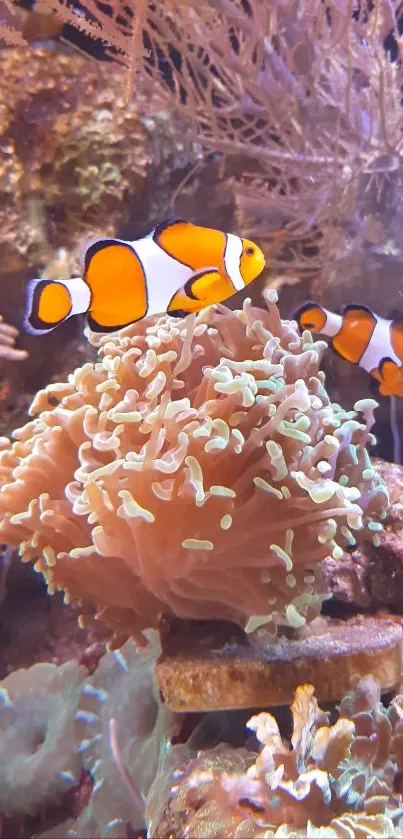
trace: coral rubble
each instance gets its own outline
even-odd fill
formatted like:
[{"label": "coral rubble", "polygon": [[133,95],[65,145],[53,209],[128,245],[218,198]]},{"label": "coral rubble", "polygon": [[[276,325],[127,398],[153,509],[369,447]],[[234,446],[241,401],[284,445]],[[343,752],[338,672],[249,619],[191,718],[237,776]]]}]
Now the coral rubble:
[{"label": "coral rubble", "polygon": [[[321,600],[318,564],[327,554],[340,555],[343,545],[354,544],[356,531],[376,540],[387,501],[386,490],[370,463],[366,446],[372,439],[366,422],[330,402],[319,366],[325,343],[314,342],[309,332],[300,337],[294,322],[281,321],[272,293],[267,296],[267,310],[253,308],[247,300],[241,312],[214,306],[184,321],[166,316],[147,320],[100,340],[98,360],[75,371],[65,384],[52,384],[38,394],[30,410],[39,416],[15,433],[16,442],[5,446],[0,458],[0,533],[5,542],[21,545],[23,560],[37,559],[36,568],[46,575],[50,591],[62,587],[73,600],[93,602],[119,639],[154,625],[163,608],[183,618],[225,618],[248,623],[248,629],[269,620],[297,627],[319,612]],[[371,420],[374,403],[366,399],[355,407]]]}]

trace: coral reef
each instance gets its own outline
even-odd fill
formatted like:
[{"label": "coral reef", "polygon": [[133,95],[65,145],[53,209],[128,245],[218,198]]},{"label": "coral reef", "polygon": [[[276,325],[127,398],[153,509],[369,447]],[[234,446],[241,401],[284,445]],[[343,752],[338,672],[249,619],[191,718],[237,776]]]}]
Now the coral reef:
[{"label": "coral reef", "polygon": [[[36,276],[66,277],[81,273],[81,253],[92,237],[116,234],[131,239],[141,235],[172,211],[171,202],[180,183],[197,160],[200,164],[195,176],[181,189],[177,212],[210,226],[213,215],[217,226],[227,230],[231,213],[230,189],[218,182],[218,166],[213,162],[205,162],[170,111],[149,94],[143,95],[137,90],[135,101],[125,99],[125,81],[120,67],[95,62],[58,44],[27,45],[24,49],[0,49],[0,72],[2,80],[0,95],[0,248],[2,313],[6,322],[19,327],[22,319],[26,281]],[[91,348],[82,338],[82,319],[75,318],[51,334],[34,337],[22,334],[19,340],[20,349],[30,351],[25,363],[7,371],[7,398],[1,399],[2,389],[0,382],[0,434],[8,434],[25,421],[27,404],[38,389],[53,379],[61,380],[75,367],[92,358]]]},{"label": "coral reef", "polygon": [[[3,275],[18,276],[44,270],[53,262],[58,248],[66,248],[69,259],[69,273],[74,273],[80,265],[81,250],[90,237],[123,233],[128,239],[141,235],[168,212],[175,188],[182,179],[186,168],[199,160],[200,154],[185,137],[181,123],[154,96],[137,91],[135,100],[126,101],[122,71],[113,65],[97,64],[76,53],[65,53],[60,47],[50,45],[0,51],[0,72],[3,80],[0,96],[1,111],[0,136],[2,159],[0,170],[0,252]],[[211,192],[204,192],[199,202],[203,209],[192,207],[193,216],[212,222]],[[214,216],[224,213],[220,206],[221,185],[214,200]],[[15,294],[13,315],[21,301]],[[5,286],[4,291],[7,301],[12,291]],[[2,308],[7,319],[10,313]]]},{"label": "coral reef", "polygon": [[[0,51],[0,260],[3,274],[0,355],[6,378],[0,381],[0,435],[20,424],[28,394],[51,382],[31,403],[31,421],[15,432],[13,441],[0,437],[0,540],[20,548],[24,566],[5,544],[0,553],[0,835],[111,839],[135,835],[144,825],[144,801],[150,837],[403,837],[403,696],[381,702],[381,690],[394,690],[401,670],[401,622],[378,615],[345,621],[317,617],[320,607],[336,615],[342,601],[371,611],[380,605],[402,610],[402,476],[398,468],[370,462],[374,401],[356,398],[369,392],[366,377],[327,360],[327,385],[321,368],[325,345],[280,319],[273,294],[266,295],[267,312],[246,302],[240,312],[217,306],[189,319],[155,318],[88,346],[79,336],[81,319],[44,338],[22,337],[21,350],[14,347],[25,285],[30,276],[67,276],[77,271],[87,237],[114,234],[134,238],[173,209],[195,220],[230,229],[235,199],[238,226],[267,243],[270,279],[294,305],[308,291],[331,308],[354,297],[387,315],[400,301],[402,201],[401,10],[398,2],[323,4],[322,0],[157,0],[85,0],[85,9],[53,0],[39,0],[33,12],[22,12],[23,36],[29,39],[42,17],[45,39],[74,24],[125,65],[93,64],[57,44]],[[184,731],[195,725],[168,710],[244,707],[272,707],[250,720],[248,742],[228,711],[225,724],[238,730],[231,742],[196,754]],[[17,13],[10,0],[0,0],[0,37],[20,48]],[[273,703],[288,703],[302,671],[306,684],[298,687],[292,710],[295,730],[288,742],[288,709],[273,710]],[[316,702],[339,698],[348,683],[350,692],[327,718]],[[261,283],[255,283],[251,298],[260,303]],[[102,656],[106,637],[117,650]]]},{"label": "coral reef", "polygon": [[177,839],[217,836],[230,839],[282,837],[346,837],[403,836],[403,818],[402,795],[397,789],[402,758],[402,696],[395,697],[388,709],[381,704],[379,686],[373,676],[367,676],[341,701],[337,720],[331,725],[327,716],[319,709],[311,684],[302,685],[297,689],[292,707],[293,731],[290,744],[283,740],[275,717],[265,711],[251,718],[247,727],[255,734],[261,749],[258,755],[244,749],[235,750],[222,745],[182,762],[179,769],[171,755],[161,768],[149,795],[147,813],[151,839],[173,836]]},{"label": "coral reef", "polygon": [[[123,104],[120,74],[92,64],[79,55],[60,54],[54,47],[27,47],[23,49],[0,49],[0,72],[2,80],[0,95],[0,245],[2,313],[7,321],[18,326],[23,317],[25,281],[55,268],[56,250],[63,247],[68,251],[69,272],[78,267],[83,240],[90,236],[115,232],[115,225],[125,222],[131,198],[135,195],[140,208],[149,164],[144,116],[136,105]],[[1,406],[0,433],[8,433],[26,417],[26,393],[29,401],[37,389],[57,373],[58,377],[66,375],[73,366],[89,359],[88,348],[77,334],[81,323],[68,325],[60,334],[37,339],[22,334],[20,345],[30,353],[22,369],[15,369],[7,375],[8,397]],[[155,132],[155,120],[147,135]]]},{"label": "coral reef", "polygon": [[[41,11],[104,42],[105,48],[128,67],[129,80],[121,71],[98,65],[95,71],[118,96],[129,93],[135,76],[137,99],[141,91],[187,122],[190,134],[205,149],[223,155],[226,178],[231,177],[236,183],[239,224],[259,239],[267,237],[272,246],[271,231],[281,228],[284,235],[276,242],[277,258],[273,263],[280,273],[316,278],[320,290],[331,287],[348,289],[352,279],[367,275],[369,269],[387,267],[390,297],[398,301],[396,285],[390,278],[400,274],[402,256],[400,243],[402,166],[400,93],[402,82],[401,43],[399,36],[401,9],[398,0],[359,5],[343,0],[329,12],[320,0],[276,0],[268,5],[264,0],[217,0],[213,3],[203,0],[196,5],[174,0],[161,0],[157,5],[149,0],[112,0],[107,9],[89,0],[79,15],[54,0],[42,0]],[[361,291],[368,294],[368,275]],[[142,63],[144,72],[141,77],[136,72]],[[370,290],[377,289],[374,276]]]},{"label": "coral reef", "polygon": [[7,274],[26,269],[26,265],[46,264],[53,258],[55,247],[79,248],[79,237],[114,233],[117,221],[123,222],[122,201],[141,192],[150,162],[146,148],[147,134],[138,105],[124,103],[120,76],[108,68],[94,66],[82,57],[57,54],[56,50],[31,47],[24,50],[7,50],[0,53],[0,68],[3,81],[1,95],[3,107],[0,131],[3,159],[0,175],[0,189],[2,196],[0,249],[2,257],[2,273]]},{"label": "coral reef", "polygon": [[[23,560],[37,559],[35,567],[46,575],[50,592],[62,587],[70,599],[95,602],[101,617],[114,629],[116,643],[153,625],[164,608],[181,617],[225,618],[248,623],[248,629],[270,620],[297,627],[319,612],[321,600],[317,566],[328,553],[341,554],[341,545],[354,543],[353,531],[376,540],[387,501],[386,489],[371,466],[365,445],[372,441],[367,425],[329,400],[319,368],[324,342],[314,342],[310,333],[299,335],[294,322],[281,321],[273,292],[267,295],[267,310],[254,309],[247,300],[241,312],[215,306],[184,321],[165,316],[148,320],[100,340],[98,361],[74,372],[67,383],[51,385],[37,395],[30,410],[40,416],[15,433],[16,441],[0,454],[0,538],[21,548]],[[370,421],[375,402],[365,400],[355,406]]]}]

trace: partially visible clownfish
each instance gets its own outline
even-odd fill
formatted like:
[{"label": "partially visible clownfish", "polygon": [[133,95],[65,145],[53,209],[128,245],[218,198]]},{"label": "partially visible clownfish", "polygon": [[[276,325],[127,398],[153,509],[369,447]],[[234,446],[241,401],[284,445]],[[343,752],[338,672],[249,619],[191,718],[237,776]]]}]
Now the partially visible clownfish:
[{"label": "partially visible clownfish", "polygon": [[403,323],[382,318],[363,305],[347,305],[340,314],[332,312],[313,302],[307,302],[294,314],[300,329],[322,334],[329,337],[332,348],[343,358],[361,367],[379,382],[379,391],[382,395],[403,397]]},{"label": "partially visible clownfish", "polygon": [[35,279],[28,283],[24,326],[27,332],[37,335],[51,331],[71,316],[86,313],[90,330],[103,333],[116,331],[149,315],[165,313],[176,316],[182,316],[198,311],[211,304],[224,301],[253,281],[262,272],[265,262],[262,250],[252,242],[236,235],[194,225],[181,219],[170,219],[160,224],[142,238],[132,241],[116,239],[101,239],[90,245],[85,254],[83,276],[65,280]]}]

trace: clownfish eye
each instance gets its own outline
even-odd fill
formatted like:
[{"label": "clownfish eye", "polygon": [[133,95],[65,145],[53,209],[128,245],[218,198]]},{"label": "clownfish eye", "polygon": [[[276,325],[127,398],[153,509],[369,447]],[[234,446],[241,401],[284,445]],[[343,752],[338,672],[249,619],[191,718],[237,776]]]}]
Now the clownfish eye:
[{"label": "clownfish eye", "polygon": [[251,256],[254,255],[255,251],[256,250],[252,247],[250,246],[246,248],[246,254],[247,256]]}]

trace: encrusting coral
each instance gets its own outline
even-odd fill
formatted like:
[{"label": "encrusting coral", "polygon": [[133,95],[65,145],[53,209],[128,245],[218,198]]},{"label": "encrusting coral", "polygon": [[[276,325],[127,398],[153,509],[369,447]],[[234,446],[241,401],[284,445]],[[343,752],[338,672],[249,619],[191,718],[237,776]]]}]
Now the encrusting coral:
[{"label": "encrusting coral", "polygon": [[[179,767],[166,771],[169,761],[174,762],[175,747],[162,766],[149,795],[147,813],[150,827],[148,836],[155,838],[171,835],[177,838],[216,836],[231,839],[282,837],[311,837],[317,839],[332,839],[338,837],[403,837],[403,818],[402,795],[396,791],[402,756],[402,697],[398,695],[387,710],[381,703],[379,684],[369,675],[341,702],[338,720],[331,726],[326,714],[319,710],[312,685],[302,685],[297,690],[292,708],[293,732],[290,745],[282,739],[276,720],[271,714],[263,712],[251,718],[247,727],[254,732],[261,749],[258,756],[244,748],[235,750],[223,744],[209,751],[203,751]],[[169,776],[171,784],[168,800],[166,796]]]},{"label": "encrusting coral", "polygon": [[98,360],[75,371],[65,384],[51,384],[33,400],[30,412],[40,416],[16,432],[14,444],[5,443],[0,458],[0,536],[7,544],[20,545],[23,560],[36,560],[36,569],[45,575],[50,590],[64,589],[68,598],[94,603],[100,615],[115,632],[115,645],[132,633],[140,642],[142,629],[155,625],[162,609],[187,618],[229,618],[252,627],[269,619],[298,627],[319,611],[321,599],[317,569],[320,560],[354,542],[353,531],[375,539],[387,502],[386,490],[371,465],[365,445],[373,440],[369,430],[374,402],[365,399],[354,407],[365,416],[365,422],[329,401],[319,363],[326,344],[305,333],[300,337],[295,322],[281,321],[273,292],[266,294],[267,309],[253,308],[247,299],[241,312],[217,306],[183,320],[165,316],[149,319],[100,340]]}]

